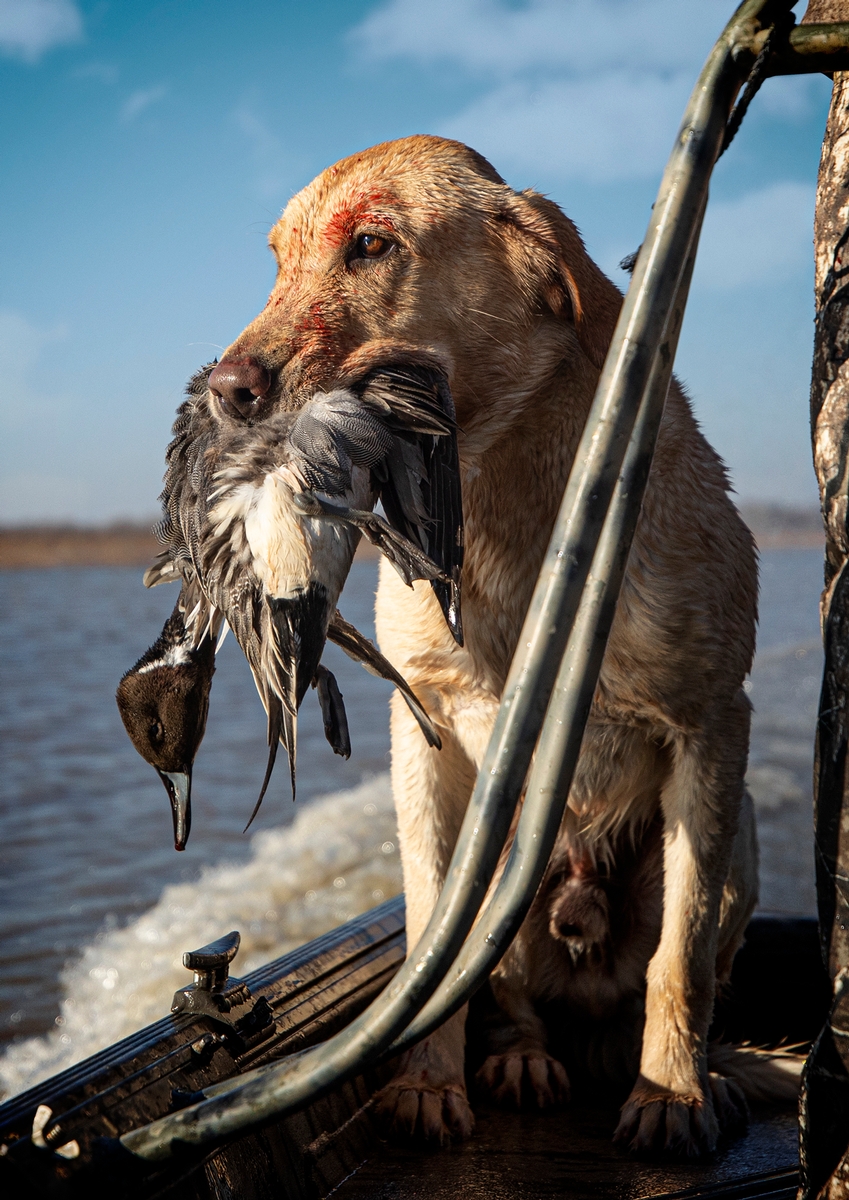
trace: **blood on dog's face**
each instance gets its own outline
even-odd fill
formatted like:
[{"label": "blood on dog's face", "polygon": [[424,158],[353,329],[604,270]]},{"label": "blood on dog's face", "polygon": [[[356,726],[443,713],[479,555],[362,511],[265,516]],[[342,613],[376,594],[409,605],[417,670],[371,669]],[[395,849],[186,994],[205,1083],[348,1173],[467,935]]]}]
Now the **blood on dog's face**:
[{"label": "blood on dog's face", "polygon": [[544,198],[511,190],[484,159],[463,145],[437,138],[417,137],[375,147],[329,168],[292,200],[269,237],[279,271],[266,307],[225,353],[224,360],[255,359],[273,379],[267,403],[297,408],[313,391],[357,379],[374,365],[396,359],[437,363],[449,377],[461,426],[489,404],[487,398],[511,393],[514,407],[538,388],[542,378],[570,349],[598,360],[585,310],[593,307],[593,279],[577,279],[587,260],[574,227]]}]

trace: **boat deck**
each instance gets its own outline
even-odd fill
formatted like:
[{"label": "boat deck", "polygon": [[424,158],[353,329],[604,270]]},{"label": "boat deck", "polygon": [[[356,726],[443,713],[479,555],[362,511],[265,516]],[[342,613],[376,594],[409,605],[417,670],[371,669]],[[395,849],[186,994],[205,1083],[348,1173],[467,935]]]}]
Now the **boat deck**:
[{"label": "boat deck", "polygon": [[555,1197],[579,1200],[630,1200],[679,1194],[732,1197],[769,1197],[773,1200],[792,1200],[798,1186],[797,1122],[795,1112],[765,1110],[754,1114],[748,1133],[718,1153],[710,1163],[670,1165],[636,1161],[615,1150],[610,1139],[618,1117],[617,1109],[584,1108],[579,1101],[565,1110],[543,1113],[510,1113],[476,1105],[477,1125],[474,1137],[468,1142],[434,1153],[383,1145],[333,1193],[334,1200],[512,1200],[551,1200]]}]

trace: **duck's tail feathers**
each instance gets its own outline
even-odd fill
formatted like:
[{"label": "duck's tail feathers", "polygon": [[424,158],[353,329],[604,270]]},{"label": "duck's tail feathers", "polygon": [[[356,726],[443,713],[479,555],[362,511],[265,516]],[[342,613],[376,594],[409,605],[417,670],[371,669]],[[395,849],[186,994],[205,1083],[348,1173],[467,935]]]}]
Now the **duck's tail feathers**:
[{"label": "duck's tail feathers", "polygon": [[282,742],[289,758],[293,802],[295,798],[295,759],[296,737],[296,715],[272,692],[266,696],[266,705],[268,713],[268,735],[269,753],[265,775],[257,801],[243,832],[247,832],[256,817],[269,785],[277,757],[278,746]]},{"label": "duck's tail feathers", "polygon": [[709,1070],[735,1082],[748,1100],[753,1103],[795,1105],[798,1101],[802,1071],[807,1057],[796,1047],[780,1047],[776,1049],[766,1049],[749,1046],[715,1042],[708,1045],[707,1058]]}]

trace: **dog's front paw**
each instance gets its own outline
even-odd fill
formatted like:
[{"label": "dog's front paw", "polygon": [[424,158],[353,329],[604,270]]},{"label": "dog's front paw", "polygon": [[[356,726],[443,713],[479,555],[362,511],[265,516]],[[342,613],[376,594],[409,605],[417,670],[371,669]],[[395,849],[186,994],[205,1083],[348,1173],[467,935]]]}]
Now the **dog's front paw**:
[{"label": "dog's front paw", "polygon": [[561,1063],[541,1050],[515,1050],[508,1053],[488,1056],[477,1074],[477,1080],[498,1103],[517,1108],[521,1108],[524,1100],[530,1099],[540,1110],[568,1101],[570,1089],[568,1076]]},{"label": "dog's front paw", "polygon": [[697,1159],[715,1151],[720,1129],[711,1094],[705,1095],[698,1088],[687,1094],[674,1092],[651,1082],[640,1076],[622,1110],[614,1138],[617,1144],[639,1156],[661,1156],[678,1159]]},{"label": "dog's front paw", "polygon": [[391,1136],[418,1139],[442,1146],[453,1140],[467,1139],[473,1131],[475,1122],[463,1086],[450,1084],[439,1088],[430,1086],[417,1077],[399,1076],[392,1080],[376,1097],[375,1110],[378,1119]]}]

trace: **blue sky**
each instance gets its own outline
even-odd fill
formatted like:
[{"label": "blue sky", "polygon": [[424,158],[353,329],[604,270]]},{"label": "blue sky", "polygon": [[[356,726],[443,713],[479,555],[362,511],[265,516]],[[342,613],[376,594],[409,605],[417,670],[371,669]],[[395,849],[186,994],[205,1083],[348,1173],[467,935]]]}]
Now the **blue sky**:
[{"label": "blue sky", "polygon": [[[326,165],[366,145],[422,131],[459,137],[487,155],[511,184],[550,193],[578,224],[594,257],[622,287],[628,282],[615,264],[640,243],[666,156],[700,65],[734,5],[728,0],[316,0],[161,0],[0,0],[0,523],[71,519],[85,523],[154,516],[170,424],[187,376],[229,342],[263,305],[274,276],[265,235],[288,199]],[[808,394],[813,316],[811,230],[816,172],[830,89],[827,78],[768,80],[716,175],[677,365],[707,434],[726,459],[740,498],[798,504],[816,502],[808,441]]]}]

